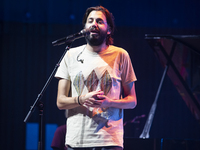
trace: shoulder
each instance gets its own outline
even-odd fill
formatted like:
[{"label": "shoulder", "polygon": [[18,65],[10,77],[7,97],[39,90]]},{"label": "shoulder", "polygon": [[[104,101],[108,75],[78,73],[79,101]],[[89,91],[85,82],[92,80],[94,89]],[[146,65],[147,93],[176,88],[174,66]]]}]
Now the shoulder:
[{"label": "shoulder", "polygon": [[123,48],[112,45],[110,45],[109,48],[111,51],[115,51],[123,53],[127,53],[127,51]]},{"label": "shoulder", "polygon": [[68,53],[71,54],[77,54],[79,52],[83,51],[86,46],[85,44],[80,46],[74,47],[69,49]]},{"label": "shoulder", "polygon": [[112,45],[109,46],[109,51],[113,53],[117,53],[121,55],[128,56],[129,56],[128,52],[123,48]]}]

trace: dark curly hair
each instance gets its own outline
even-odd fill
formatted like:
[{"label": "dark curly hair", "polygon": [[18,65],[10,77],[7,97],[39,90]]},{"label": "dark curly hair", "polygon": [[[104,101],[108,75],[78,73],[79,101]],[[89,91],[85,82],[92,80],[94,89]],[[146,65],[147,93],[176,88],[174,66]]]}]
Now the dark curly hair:
[{"label": "dark curly hair", "polygon": [[98,6],[94,7],[91,7],[87,9],[85,13],[82,21],[83,26],[84,28],[87,20],[87,18],[90,13],[90,12],[95,11],[100,11],[105,15],[107,23],[109,27],[109,29],[111,33],[112,34],[107,35],[106,44],[109,45],[113,44],[113,38],[111,37],[114,33],[114,27],[115,29],[114,21],[114,17],[107,9],[102,6]]}]

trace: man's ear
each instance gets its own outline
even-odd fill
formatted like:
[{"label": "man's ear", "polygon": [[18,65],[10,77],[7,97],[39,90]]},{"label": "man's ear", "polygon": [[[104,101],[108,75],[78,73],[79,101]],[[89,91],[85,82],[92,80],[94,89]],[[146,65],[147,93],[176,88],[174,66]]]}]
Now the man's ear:
[{"label": "man's ear", "polygon": [[108,35],[112,33],[111,32],[109,28],[107,32]]}]

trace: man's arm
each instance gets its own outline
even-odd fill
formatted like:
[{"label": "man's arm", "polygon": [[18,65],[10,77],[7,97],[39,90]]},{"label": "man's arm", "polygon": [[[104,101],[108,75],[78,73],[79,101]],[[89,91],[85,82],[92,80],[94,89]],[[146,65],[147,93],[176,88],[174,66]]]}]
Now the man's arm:
[{"label": "man's arm", "polygon": [[[71,81],[66,79],[60,79],[58,85],[57,102],[57,106],[60,110],[65,109],[70,109],[80,106],[78,102],[78,97],[70,97],[68,96],[69,94],[71,83]],[[81,95],[79,99],[80,104],[82,105],[87,100],[91,98],[96,98],[98,94],[99,95],[101,95],[104,93],[101,91],[92,91],[94,92],[90,92],[85,95]]]},{"label": "man's arm", "polygon": [[123,109],[132,109],[136,107],[137,103],[137,101],[135,89],[135,84],[136,83],[132,82],[128,84],[123,86],[124,93],[125,97],[123,99],[115,100],[111,100],[110,107],[115,107]]},{"label": "man's arm", "polygon": [[74,108],[79,106],[78,102],[77,101],[77,97],[68,97],[70,89],[70,84],[71,84],[70,80],[64,79],[60,79],[58,85],[57,101],[57,106],[60,110],[65,109],[69,109]]},{"label": "man's arm", "polygon": [[135,90],[135,84],[136,83],[132,82],[128,84],[123,86],[124,93],[125,97],[121,99],[117,100],[115,100],[111,99],[104,95],[97,95],[98,99],[99,100],[92,98],[88,98],[90,99],[86,100],[84,104],[87,106],[94,107],[112,107],[124,109],[131,109],[135,108],[137,104],[137,100]]}]

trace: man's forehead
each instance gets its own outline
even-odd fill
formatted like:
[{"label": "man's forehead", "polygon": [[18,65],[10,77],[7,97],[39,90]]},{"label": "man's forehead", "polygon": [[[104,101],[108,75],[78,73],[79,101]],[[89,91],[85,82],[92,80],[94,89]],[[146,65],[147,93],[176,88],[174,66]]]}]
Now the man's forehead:
[{"label": "man's forehead", "polygon": [[104,20],[106,20],[106,18],[104,14],[102,13],[104,12],[94,10],[89,13],[91,14],[89,14],[87,19],[96,18],[94,19],[99,18],[100,18]]}]

